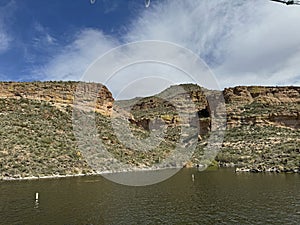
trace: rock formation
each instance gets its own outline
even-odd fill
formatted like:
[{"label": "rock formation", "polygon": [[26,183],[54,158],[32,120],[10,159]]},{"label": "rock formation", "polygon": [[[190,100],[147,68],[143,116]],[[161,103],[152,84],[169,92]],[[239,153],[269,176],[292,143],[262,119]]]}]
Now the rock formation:
[{"label": "rock formation", "polygon": [[[84,154],[80,153],[80,146],[92,147],[74,137],[72,122],[72,115],[74,104],[86,113],[95,113],[95,123],[97,127],[97,137],[101,139],[104,147],[112,154],[114,158],[105,159],[105,165],[99,170],[106,170],[107,163],[113,163],[115,159],[138,168],[146,168],[162,161],[171,154],[176,145],[181,144],[184,149],[192,144],[192,139],[197,141],[196,151],[185,164],[189,166],[199,164],[203,155],[203,150],[208,144],[210,134],[215,129],[212,118],[219,119],[220,101],[227,110],[220,113],[227,117],[225,137],[214,164],[221,166],[235,166],[237,171],[244,171],[257,172],[263,171],[288,172],[300,172],[300,87],[283,87],[241,86],[226,89],[222,92],[208,90],[193,84],[175,85],[154,96],[129,100],[115,101],[107,88],[101,84],[91,83],[65,82],[0,82],[0,179],[61,175],[83,174],[97,172],[86,162]],[[136,142],[129,146],[121,142],[113,131],[117,128],[122,133],[128,133],[121,122],[117,122],[119,117],[124,119],[129,125],[131,131],[128,135],[129,143],[132,136],[142,140],[165,125],[166,129],[163,137],[159,136],[160,143],[154,150],[146,151],[135,151]],[[182,127],[190,126],[196,129],[195,134],[183,133]],[[149,149],[151,143],[146,143],[139,148]],[[171,163],[165,166],[182,166],[181,164]],[[117,118],[115,124],[111,123],[113,118]],[[180,144],[180,136],[184,137]]]}]

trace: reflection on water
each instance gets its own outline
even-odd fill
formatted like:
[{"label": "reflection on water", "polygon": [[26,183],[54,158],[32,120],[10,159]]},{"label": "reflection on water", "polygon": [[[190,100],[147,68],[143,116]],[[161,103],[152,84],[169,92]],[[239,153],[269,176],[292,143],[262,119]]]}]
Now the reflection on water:
[{"label": "reflection on water", "polygon": [[[140,187],[125,186],[113,183],[100,176],[26,181],[6,181],[0,182],[0,224],[299,224],[300,218],[300,174],[237,174],[227,169],[199,172],[192,169],[184,169],[170,179],[155,185]],[[35,192],[39,192],[39,202],[35,201]],[[194,173],[194,182],[191,178]]]}]

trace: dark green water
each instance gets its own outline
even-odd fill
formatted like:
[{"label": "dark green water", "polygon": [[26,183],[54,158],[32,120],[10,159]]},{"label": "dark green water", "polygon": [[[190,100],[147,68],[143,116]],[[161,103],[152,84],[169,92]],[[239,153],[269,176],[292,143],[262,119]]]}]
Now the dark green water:
[{"label": "dark green water", "polygon": [[[123,186],[111,182],[100,176],[26,181],[6,181],[0,182],[0,224],[105,224],[300,224],[300,174],[237,174],[230,170],[224,170],[199,172],[191,169],[184,169],[171,178],[161,183],[152,186],[138,187]],[[35,191],[40,193],[39,205],[34,204]],[[192,173],[196,174],[194,183],[191,178]]]}]

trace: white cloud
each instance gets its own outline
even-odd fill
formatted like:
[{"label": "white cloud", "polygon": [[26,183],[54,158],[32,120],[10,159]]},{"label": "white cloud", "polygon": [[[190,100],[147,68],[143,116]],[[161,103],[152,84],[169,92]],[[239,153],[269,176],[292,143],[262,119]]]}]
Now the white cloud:
[{"label": "white cloud", "polygon": [[[120,99],[128,99],[136,97],[148,96],[155,93],[159,93],[160,91],[165,89],[172,85],[177,84],[190,82],[191,84],[194,80],[176,68],[165,64],[147,62],[144,63],[138,63],[127,66],[111,76],[109,78],[105,83],[113,93],[115,98]],[[172,74],[172,76],[169,75]]]},{"label": "white cloud", "polygon": [[127,36],[127,41],[133,41],[147,39],[154,39],[174,42],[190,49],[204,58],[218,60],[223,55],[225,50],[223,45],[231,37],[233,32],[241,26],[243,20],[247,20],[247,14],[251,14],[248,1],[239,2],[226,0],[210,1],[206,0],[190,1],[170,0],[168,1],[163,1],[159,4],[154,5],[149,11],[145,11],[137,20],[132,23]]},{"label": "white cloud", "polygon": [[258,15],[252,24],[247,24],[242,28],[237,30],[228,44],[229,53],[223,63],[215,70],[220,78],[229,77],[231,81],[224,79],[224,86],[242,84],[286,85],[293,84],[294,78],[300,74],[300,32],[298,28],[300,27],[300,20],[299,7],[290,7],[274,4],[263,4],[259,11],[253,15]]},{"label": "white cloud", "polygon": [[7,51],[10,47],[11,43],[13,39],[7,30],[7,20],[9,20],[12,12],[13,12],[15,8],[15,4],[14,1],[9,1],[11,2],[8,2],[2,6],[0,6],[0,54],[1,54]]},{"label": "white cloud", "polygon": [[[300,66],[300,6],[287,6],[266,0],[237,1],[225,0],[166,0],[152,3],[150,7],[140,12],[139,16],[131,21],[120,40],[107,36],[98,30],[90,29],[83,30],[77,34],[75,41],[67,46],[44,67],[39,69],[36,73],[42,73],[48,79],[79,79],[85,70],[95,59],[106,51],[116,46],[120,43],[153,39],[173,42],[192,50],[208,63],[222,87],[238,85],[250,85],[254,84],[269,85],[286,85],[299,84]],[[170,74],[171,80],[181,80],[180,73]],[[133,81],[128,79],[115,86],[121,88],[120,84]],[[125,79],[130,77],[126,74]]]},{"label": "white cloud", "polygon": [[11,40],[10,36],[3,30],[2,31],[0,27],[0,54],[6,52],[9,48]]},{"label": "white cloud", "polygon": [[37,22],[35,22],[33,27],[35,32],[34,32],[33,36],[34,36],[32,45],[36,48],[43,48],[47,46],[55,44],[57,40],[52,36],[46,28],[39,23]]},{"label": "white cloud", "polygon": [[103,34],[101,31],[94,29],[84,29],[77,33],[75,41],[70,44],[64,48],[47,64],[42,67],[35,68],[33,72],[36,78],[40,79],[53,80],[79,80],[82,76],[84,72],[93,61],[104,53],[112,48],[117,45],[115,40],[112,38]]},{"label": "white cloud", "polygon": [[207,62],[216,76],[219,82],[222,87],[244,84],[246,85],[257,84],[268,85],[293,84],[294,80],[300,73],[300,63],[298,63],[300,56],[300,16],[299,12],[300,8],[296,6],[288,7],[282,4],[278,4],[267,1],[231,1],[227,0],[219,1],[178,1],[170,0],[156,5],[151,9],[142,14],[137,21],[134,22],[127,35],[128,41],[146,39],[155,39],[172,41],[186,47],[199,54],[203,60]]}]

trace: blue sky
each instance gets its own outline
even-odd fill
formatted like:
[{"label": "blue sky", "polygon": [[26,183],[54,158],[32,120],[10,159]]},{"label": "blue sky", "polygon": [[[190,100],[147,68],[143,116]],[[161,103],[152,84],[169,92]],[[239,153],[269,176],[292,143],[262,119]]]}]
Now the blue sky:
[{"label": "blue sky", "polygon": [[[107,35],[111,35],[121,39],[121,34],[127,23],[143,8],[143,2],[118,0],[114,1],[107,0],[105,1],[96,1],[93,5],[87,0],[17,0],[13,1],[7,0],[0,0],[0,24],[1,31],[5,33],[9,42],[8,46],[0,48],[0,73],[4,79],[13,80],[29,80],[34,79],[35,75],[31,74],[33,67],[41,66],[57,54],[65,47],[76,39],[76,35],[83,29],[93,29],[101,31]],[[1,44],[6,45],[6,44],[3,39]]]},{"label": "blue sky", "polygon": [[[238,85],[300,85],[300,6],[288,6],[266,0],[239,0],[235,1],[227,0],[152,0],[149,8],[145,8],[143,0],[98,0],[92,5],[89,0],[0,0],[0,80],[26,81],[31,80],[80,80],[84,72],[93,61],[106,52],[113,48],[133,41],[154,40],[168,41],[182,46],[189,49],[199,56],[211,69],[221,88]],[[168,78],[177,82],[190,82],[185,78],[173,71]],[[123,87],[114,83],[110,89],[114,91]],[[123,74],[120,78],[127,82],[127,75]],[[131,76],[132,80],[139,78],[138,73],[135,78]],[[163,88],[159,86],[153,92]],[[165,86],[171,84],[167,82]],[[149,85],[149,79],[146,84]]]}]

